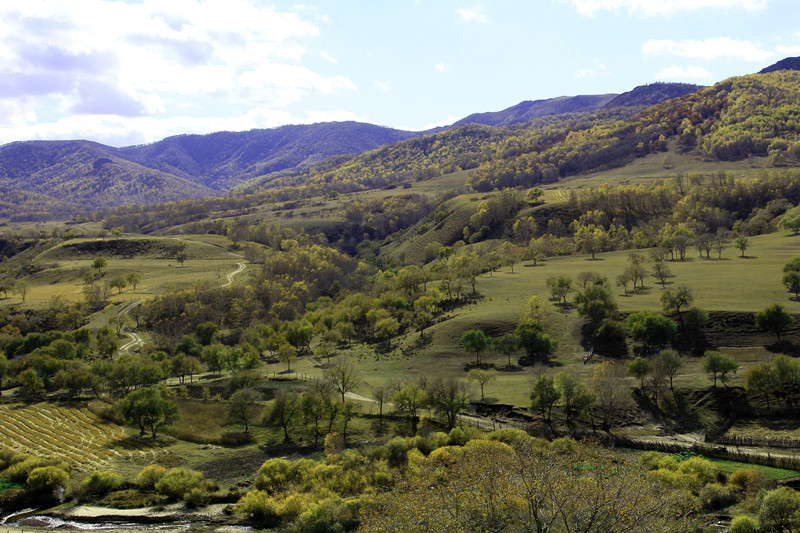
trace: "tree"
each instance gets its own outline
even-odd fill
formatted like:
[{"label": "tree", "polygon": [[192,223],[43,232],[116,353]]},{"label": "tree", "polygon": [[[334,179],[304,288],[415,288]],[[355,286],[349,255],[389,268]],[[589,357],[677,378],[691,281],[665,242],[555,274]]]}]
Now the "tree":
[{"label": "tree", "polygon": [[105,268],[106,268],[108,264],[108,260],[103,256],[98,256],[93,259],[92,267],[100,272]]},{"label": "tree", "polygon": [[800,271],[790,271],[784,273],[783,278],[783,283],[787,290],[794,293],[796,299],[800,299]]},{"label": "tree", "polygon": [[197,325],[195,329],[195,334],[200,344],[204,346],[210,345],[219,335],[219,326],[212,322],[205,322]]},{"label": "tree", "polygon": [[8,297],[8,293],[12,291],[14,287],[13,281],[9,278],[0,279],[0,290],[4,295],[7,300]]},{"label": "tree", "polygon": [[115,406],[126,422],[139,428],[141,438],[148,429],[155,440],[159,428],[169,425],[179,418],[179,412],[177,404],[166,397],[163,389],[158,387],[146,387],[134,391],[118,402]]},{"label": "tree", "polygon": [[609,430],[611,421],[617,412],[622,406],[628,393],[628,390],[625,384],[625,370],[622,365],[607,360],[597,365],[593,371],[591,385],[597,400],[597,404],[602,414],[602,429]]},{"label": "tree", "polygon": [[17,374],[17,381],[26,396],[39,396],[45,392],[45,385],[43,380],[34,368],[27,368]]},{"label": "tree", "polygon": [[474,368],[469,370],[467,377],[468,381],[473,382],[473,381],[478,382],[481,392],[481,400],[485,399],[484,398],[484,389],[485,385],[495,380],[497,375],[494,372],[477,368]]},{"label": "tree", "polygon": [[573,291],[572,282],[572,278],[568,276],[563,275],[549,278],[546,282],[547,286],[550,288],[552,297],[557,300],[561,300],[563,305],[567,305],[567,295]]},{"label": "tree", "polygon": [[300,404],[299,398],[297,394],[278,389],[275,394],[269,413],[266,419],[267,425],[280,426],[284,432],[284,442],[291,442],[291,438],[288,429],[299,410]]},{"label": "tree", "polygon": [[[439,379],[435,381],[430,388],[429,399],[431,405],[437,413],[445,416],[447,427],[451,429],[455,427],[459,413],[469,404],[469,396],[467,386],[463,381],[452,378]],[[478,369],[472,369],[471,373]]]},{"label": "tree", "polygon": [[507,356],[509,369],[512,365],[510,356],[520,348],[520,340],[518,336],[512,333],[508,333],[494,342],[495,349],[500,353]]},{"label": "tree", "polygon": [[122,289],[126,287],[128,283],[124,276],[116,276],[109,282],[109,286],[113,288],[118,288],[118,294],[121,294]]},{"label": "tree", "polygon": [[361,405],[354,402],[345,402],[342,406],[341,412],[341,416],[343,424],[342,438],[346,441],[347,435],[347,427],[349,422],[354,418],[360,414],[362,409]]},{"label": "tree", "polygon": [[125,275],[125,280],[132,286],[133,290],[136,290],[137,286],[142,280],[142,274],[138,272],[133,271],[129,272]]},{"label": "tree", "polygon": [[618,308],[608,281],[605,277],[599,277],[590,285],[576,295],[575,300],[578,306],[578,311],[579,315],[585,317],[593,324],[597,324],[606,318],[612,318],[616,316]]},{"label": "tree", "polygon": [[788,487],[783,486],[766,493],[761,501],[761,505],[758,512],[758,519],[761,525],[761,531],[778,532],[791,531],[796,531],[800,524],[800,493]]},{"label": "tree", "polygon": [[460,340],[461,344],[465,351],[472,352],[476,354],[476,364],[481,365],[481,353],[485,350],[490,348],[493,340],[485,334],[482,330],[468,330],[463,333]]},{"label": "tree", "polygon": [[669,389],[674,392],[673,380],[677,373],[685,364],[685,358],[675,351],[670,349],[665,349],[660,351],[657,357],[660,365],[669,380]]},{"label": "tree", "polygon": [[796,235],[800,235],[800,207],[795,207],[795,208],[788,210],[783,216],[778,224],[778,227],[792,231]]},{"label": "tree", "polygon": [[629,374],[634,377],[640,379],[640,390],[644,392],[644,382],[645,378],[653,369],[652,363],[648,360],[642,357],[637,357],[630,361],[626,362],[626,367]]},{"label": "tree", "polygon": [[429,399],[425,390],[416,383],[412,382],[401,387],[393,396],[393,402],[397,410],[408,415],[411,419],[412,423],[412,431],[416,432],[419,414],[419,410],[425,407],[428,403]]},{"label": "tree", "polygon": [[658,279],[662,286],[662,290],[665,286],[666,280],[673,275],[672,274],[667,264],[663,261],[659,261],[654,263],[653,267],[653,271],[652,276]]},{"label": "tree", "polygon": [[628,316],[627,326],[632,337],[636,341],[642,342],[642,353],[648,353],[650,347],[655,348],[662,347],[675,341],[677,337],[677,326],[675,322],[654,311],[645,309],[637,313],[633,313]]},{"label": "tree", "polygon": [[771,332],[776,334],[779,345],[782,343],[781,336],[781,332],[787,327],[794,322],[793,317],[786,311],[782,305],[775,303],[756,314],[756,324],[760,329]]},{"label": "tree", "polygon": [[249,388],[239,390],[232,394],[227,403],[227,411],[230,418],[245,425],[245,432],[249,432],[249,421],[255,417],[258,403],[261,399],[260,395],[255,389]]},{"label": "tree", "polygon": [[117,334],[108,326],[105,326],[99,329],[96,336],[96,344],[97,352],[103,357],[107,357],[112,358],[114,353],[116,353],[118,346]]},{"label": "tree", "polygon": [[523,322],[516,328],[515,333],[520,341],[520,345],[526,352],[529,357],[535,360],[546,360],[558,349],[558,342],[552,339],[545,333],[540,323],[536,322]]},{"label": "tree", "polygon": [[342,357],[330,368],[325,370],[323,374],[324,379],[331,383],[336,390],[340,393],[342,401],[344,404],[346,393],[357,389],[362,383],[361,375],[356,366],[349,360]]},{"label": "tree", "polygon": [[29,285],[26,281],[20,280],[16,282],[14,288],[14,292],[21,297],[23,303],[25,302],[29,287]]},{"label": "tree", "polygon": [[554,385],[560,396],[564,412],[566,425],[570,426],[572,420],[585,413],[590,413],[592,407],[595,401],[595,397],[588,388],[573,375],[563,372],[559,372],[554,379]]},{"label": "tree", "polygon": [[533,409],[539,409],[543,417],[548,424],[551,420],[551,413],[553,405],[557,402],[560,397],[560,393],[555,387],[553,378],[546,376],[541,376],[535,383],[531,392],[530,397]]},{"label": "tree", "polygon": [[372,393],[372,397],[379,406],[379,416],[382,423],[383,417],[383,409],[384,405],[389,399],[389,391],[387,387],[382,385],[380,385],[373,388]]},{"label": "tree", "polygon": [[129,324],[129,319],[127,314],[122,313],[115,315],[109,319],[109,325],[115,326],[116,333],[118,337],[121,334],[124,327]]},{"label": "tree", "polygon": [[741,237],[737,238],[734,245],[736,249],[740,250],[742,259],[745,257],[745,252],[750,246],[750,240],[746,237]]},{"label": "tree", "polygon": [[679,285],[673,290],[666,289],[661,292],[660,299],[663,309],[666,314],[677,315],[678,319],[682,326],[684,325],[682,312],[692,305],[693,299],[692,289],[684,285]]},{"label": "tree", "polygon": [[713,385],[716,389],[718,378],[726,386],[725,381],[729,373],[738,371],[739,366],[738,362],[732,357],[724,355],[717,351],[710,350],[705,352],[701,364],[704,371],[713,377]]},{"label": "tree", "polygon": [[287,363],[287,373],[291,371],[291,363],[297,359],[297,350],[293,346],[288,343],[284,343],[278,350],[278,355],[279,361],[283,363]]}]

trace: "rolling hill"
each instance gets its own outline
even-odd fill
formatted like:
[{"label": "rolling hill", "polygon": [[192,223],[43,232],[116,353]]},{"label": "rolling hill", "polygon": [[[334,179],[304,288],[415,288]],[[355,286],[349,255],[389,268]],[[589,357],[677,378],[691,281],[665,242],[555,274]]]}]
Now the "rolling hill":
[{"label": "rolling hill", "polygon": [[[410,132],[353,122],[331,123],[171,137],[152,144],[117,149],[88,141],[17,142],[0,147],[0,186],[13,201],[4,201],[0,215],[24,217],[33,209],[39,218],[49,211],[55,216],[128,204],[147,204],[212,197],[248,185],[250,191],[303,186],[309,192],[350,191],[381,187],[409,180],[425,180],[462,170],[477,169],[469,184],[477,190],[551,182],[566,176],[622,166],[636,158],[667,149],[667,141],[677,138],[679,150],[724,162],[751,156],[770,156],[772,165],[795,165],[798,158],[796,71],[784,71],[733,78],[703,89],[689,84],[652,83],[622,94],[564,97],[521,103],[499,112],[473,114],[438,132]],[[767,68],[784,69],[794,65],[790,58]],[[288,192],[287,199],[298,195]]]}]

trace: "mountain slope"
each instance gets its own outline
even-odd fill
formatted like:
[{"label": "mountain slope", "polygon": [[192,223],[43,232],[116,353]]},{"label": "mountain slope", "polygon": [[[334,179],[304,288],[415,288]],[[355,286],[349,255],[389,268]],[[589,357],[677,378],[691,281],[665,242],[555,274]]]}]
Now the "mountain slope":
[{"label": "mountain slope", "polygon": [[296,125],[242,132],[219,132],[206,135],[184,135],[168,138],[152,144],[119,149],[120,154],[143,165],[182,177],[219,191],[226,191],[254,177],[266,174],[297,171],[336,155],[356,154],[420,134],[356,122],[336,122],[307,125]]},{"label": "mountain slope", "polygon": [[692,84],[656,82],[651,84],[639,86],[630,91],[620,94],[604,105],[605,108],[609,108],[621,106],[629,107],[638,106],[650,106],[691,93],[703,88],[702,86]]},{"label": "mountain slope", "polygon": [[497,127],[508,126],[515,124],[527,122],[544,116],[593,111],[601,108],[618,95],[612,94],[594,95],[565,96],[548,99],[532,101],[525,101],[501,111],[472,114],[454,123],[452,127],[470,124],[479,124]]},{"label": "mountain slope", "polygon": [[785,58],[763,69],[758,73],[763,73],[761,74],[783,70],[800,70],[800,57],[788,57],[790,58]]},{"label": "mountain slope", "polygon": [[35,141],[37,142],[14,143],[0,147],[0,186],[11,190],[33,192],[68,201],[86,208],[96,208],[127,203],[148,203],[202,197],[214,193],[211,189],[182,178],[153,169],[145,167],[119,157],[114,149],[97,143],[86,141]]}]

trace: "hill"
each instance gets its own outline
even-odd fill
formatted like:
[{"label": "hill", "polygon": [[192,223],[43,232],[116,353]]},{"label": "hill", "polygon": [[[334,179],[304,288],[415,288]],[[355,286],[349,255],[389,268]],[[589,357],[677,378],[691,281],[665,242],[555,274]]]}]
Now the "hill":
[{"label": "hill", "polygon": [[605,108],[643,106],[649,106],[653,105],[694,92],[703,88],[702,86],[691,84],[658,82],[637,87],[630,91],[621,94],[617,96],[604,105]]},{"label": "hill", "polygon": [[555,115],[593,111],[601,108],[618,95],[612,94],[598,95],[563,96],[555,98],[532,101],[525,101],[501,111],[478,113],[470,115],[454,123],[453,127],[469,124],[479,124],[497,127],[508,126],[520,123],[529,122],[535,119],[550,115]]},{"label": "hill", "polygon": [[270,129],[261,129],[244,132],[219,132],[206,135],[183,135],[168,138],[152,144],[119,149],[118,153],[143,165],[179,176],[218,191],[227,191],[247,180],[260,175],[297,171],[336,155],[357,154],[419,134],[357,122],[332,122],[309,125],[293,125]]},{"label": "hill", "polygon": [[790,58],[785,58],[763,69],[758,73],[762,73],[761,74],[783,70],[800,70],[800,57],[788,57]]}]

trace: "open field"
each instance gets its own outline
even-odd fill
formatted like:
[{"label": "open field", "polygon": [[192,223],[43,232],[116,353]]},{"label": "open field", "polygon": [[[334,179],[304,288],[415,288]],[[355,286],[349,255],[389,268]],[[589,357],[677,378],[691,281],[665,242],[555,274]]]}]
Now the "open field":
[{"label": "open field", "polygon": [[[142,279],[135,289],[129,286],[121,290],[111,289],[110,298],[113,303],[150,298],[168,291],[190,287],[200,280],[225,284],[227,274],[238,269],[237,264],[242,261],[242,256],[227,249],[232,243],[225,237],[214,235],[186,235],[179,237],[135,237],[110,240],[88,239],[74,239],[53,247],[35,257],[30,263],[42,270],[23,278],[30,285],[24,306],[33,307],[47,305],[59,296],[68,301],[81,301],[85,287],[84,276],[93,271],[92,264],[94,257],[101,255],[107,258],[108,264],[102,271],[101,283],[130,272],[140,272]],[[21,297],[10,293],[8,299],[0,299],[0,305],[21,304]],[[188,254],[188,258],[182,266],[174,259],[178,250]],[[248,274],[246,269],[237,275],[239,281]]]}]

